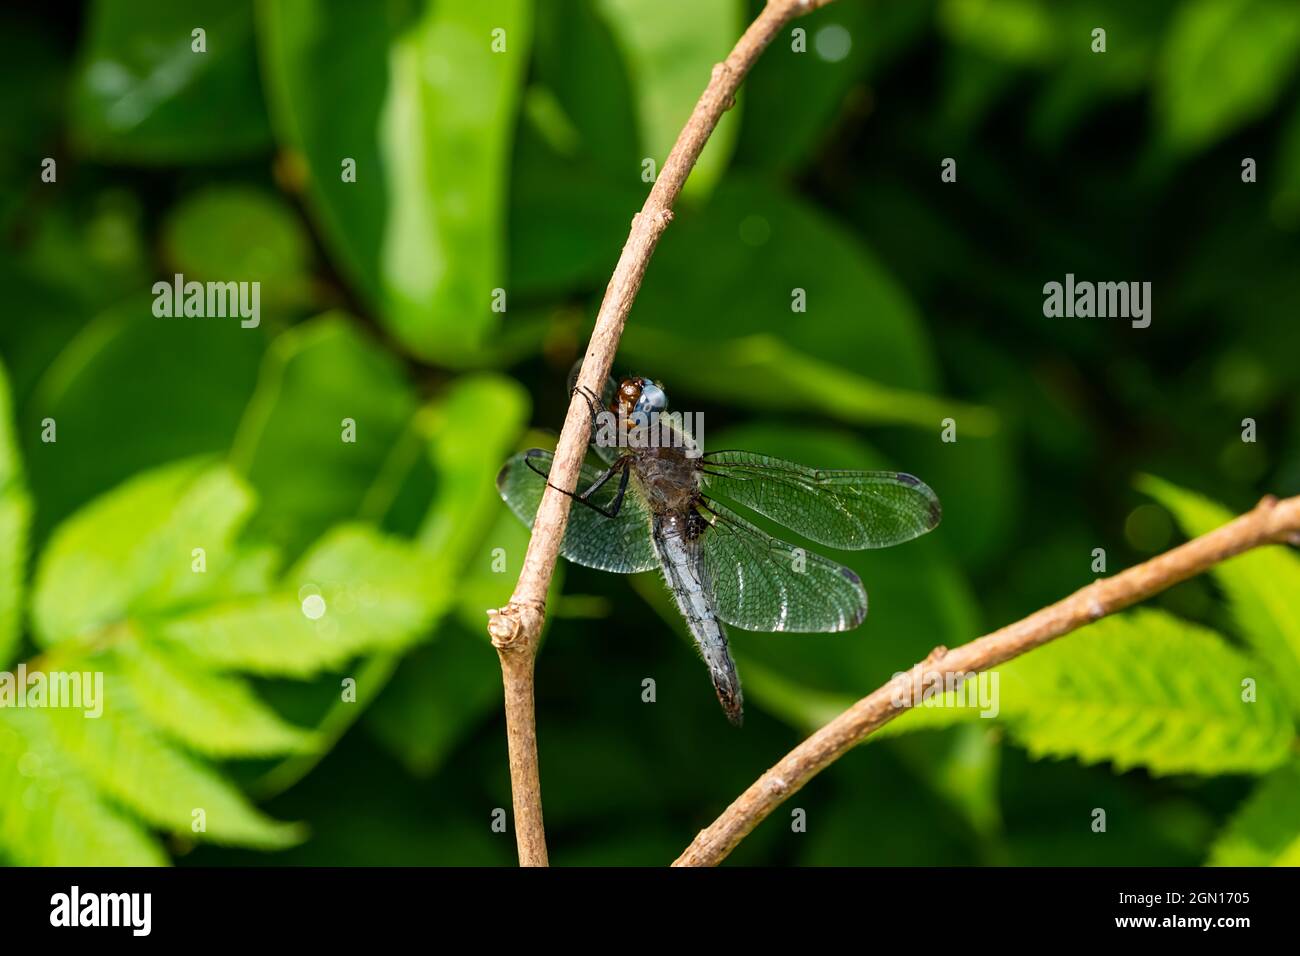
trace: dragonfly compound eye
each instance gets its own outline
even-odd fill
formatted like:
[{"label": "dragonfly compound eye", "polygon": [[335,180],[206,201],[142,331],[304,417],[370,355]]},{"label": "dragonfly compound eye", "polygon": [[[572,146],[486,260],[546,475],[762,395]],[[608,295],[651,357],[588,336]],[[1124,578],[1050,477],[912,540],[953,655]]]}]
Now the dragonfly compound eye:
[{"label": "dragonfly compound eye", "polygon": [[634,408],[634,412],[645,413],[654,413],[666,411],[667,406],[667,397],[665,391],[659,386],[647,379],[643,379],[641,383],[641,392]]}]

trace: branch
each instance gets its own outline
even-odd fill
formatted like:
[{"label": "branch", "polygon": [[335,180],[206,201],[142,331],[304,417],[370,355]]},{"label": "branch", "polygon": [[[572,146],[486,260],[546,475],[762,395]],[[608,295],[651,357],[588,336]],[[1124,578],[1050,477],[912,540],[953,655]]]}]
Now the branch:
[{"label": "branch", "polygon": [[[1106,616],[1124,609],[1204,571],[1225,560],[1262,545],[1300,542],[1300,496],[1279,501],[1271,496],[1263,499],[1254,509],[1223,526],[1110,578],[1097,580],[1068,597],[1017,622],[951,651],[939,646],[925,660],[862,699],[807,738],[738,797],[713,824],[701,831],[673,866],[716,866],[771,812],[826,767],[908,707],[914,695],[903,692],[941,667],[943,673],[969,675],[989,669]],[[895,707],[894,700],[909,702]]]},{"label": "branch", "polygon": [[[762,52],[788,21],[827,4],[832,0],[770,0],[724,61],[714,67],[711,79],[673,147],[641,211],[633,217],[631,230],[604,296],[577,383],[593,394],[601,394],[629,313],[656,245],[672,218],[672,206],[722,114],[732,106],[739,84]],[[534,706],[534,661],[545,612],[545,599],[557,561],[571,499],[548,486],[538,509],[518,583],[508,606],[489,612],[488,630],[502,665],[513,803],[520,863],[526,866],[548,864],[541,804]],[[575,395],[571,400],[549,474],[549,483],[572,493],[588,446],[591,423],[588,405]]]}]

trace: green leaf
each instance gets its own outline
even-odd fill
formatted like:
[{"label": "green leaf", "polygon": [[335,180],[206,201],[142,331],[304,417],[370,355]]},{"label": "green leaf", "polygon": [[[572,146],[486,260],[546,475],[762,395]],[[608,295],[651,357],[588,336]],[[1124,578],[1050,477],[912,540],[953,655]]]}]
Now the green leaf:
[{"label": "green leaf", "polygon": [[941,4],[939,22],[951,38],[1000,60],[1018,64],[1036,64],[1044,62],[1056,53],[1060,41],[1050,10],[1036,0],[947,0]]},{"label": "green leaf", "polygon": [[[367,525],[343,526],[330,533],[275,585],[271,585],[272,552],[246,544],[238,537],[254,505],[251,490],[227,467],[188,460],[141,475],[77,513],[57,530],[39,565],[33,618],[39,636],[57,646],[40,659],[46,671],[103,648],[90,665],[107,678],[102,713],[86,717],[79,711],[50,708],[39,714],[54,760],[81,772],[92,810],[96,790],[151,825],[185,836],[199,809],[206,820],[198,839],[272,849],[301,840],[301,829],[267,819],[216,771],[172,742],[208,757],[249,757],[293,753],[313,761],[326,738],[289,725],[255,696],[246,680],[219,671],[242,670],[274,675],[309,676],[369,652],[395,654],[426,633],[432,617],[451,604],[453,592],[438,564],[409,542],[385,537]],[[0,758],[0,797],[21,785],[24,766],[8,768]],[[205,542],[207,566],[201,571],[192,565],[194,541]]]},{"label": "green leaf", "polygon": [[[417,540],[434,565],[433,577],[454,582],[460,621],[449,621],[439,629],[437,642],[410,653],[367,718],[375,736],[417,776],[430,776],[450,750],[500,697],[500,670],[482,634],[485,610],[507,603],[528,542],[528,532],[500,503],[494,480],[505,458],[516,447],[528,413],[528,395],[514,382],[501,376],[484,375],[459,378],[449,393],[430,412],[428,454],[437,485]],[[504,571],[499,571],[498,552],[504,556]]]},{"label": "green leaf", "polygon": [[51,736],[46,711],[0,709],[0,851],[16,866],[149,866],[166,864],[166,855],[139,825],[107,804],[75,770]]},{"label": "green leaf", "polygon": [[177,653],[131,641],[116,647],[115,663],[128,684],[142,714],[159,729],[196,752],[213,758],[256,757],[313,750],[318,744],[313,734],[288,724],[254,694],[248,682],[239,677],[208,672]]},{"label": "green leaf", "polygon": [[[200,462],[187,461],[143,474],[100,498],[58,528],[41,558],[34,581],[33,620],[37,639],[44,647],[116,625],[136,614],[156,614],[211,595],[235,570],[240,553],[233,540],[253,509],[253,497],[246,485],[224,466],[206,467]],[[196,548],[205,551],[206,573],[195,573]]]},{"label": "green leaf", "polygon": [[[151,624],[147,635],[181,648],[207,665],[261,674],[305,678],[339,666],[361,654],[405,649],[425,633],[438,608],[451,598],[451,582],[431,574],[430,560],[409,544],[380,534],[364,524],[338,527],[312,548],[271,594],[216,603]],[[315,617],[308,617],[313,605],[322,611]],[[323,609],[314,599],[323,599]]]},{"label": "green leaf", "polygon": [[[103,491],[144,470],[191,455],[223,452],[228,448],[254,383],[266,338],[262,329],[241,328],[238,319],[180,318],[164,319],[153,316],[149,297],[134,295],[91,319],[50,365],[24,407],[32,410],[21,423],[30,485],[41,490],[34,539],[43,540],[53,525]],[[42,442],[43,419],[49,417],[57,423],[57,442]]]},{"label": "green leaf", "polygon": [[627,338],[636,352],[664,357],[665,365],[676,373],[670,385],[679,384],[691,393],[724,402],[735,397],[739,383],[762,381],[766,387],[746,392],[748,406],[755,411],[810,411],[856,425],[906,425],[934,433],[949,416],[962,423],[964,436],[985,437],[997,430],[997,414],[990,409],[920,392],[886,386],[844,368],[840,364],[809,357],[773,335],[764,333],[718,343],[706,364],[668,363],[670,355],[689,353],[693,342],[653,327],[629,329]]},{"label": "green leaf", "polygon": [[[1283,545],[1256,549],[1215,566],[1212,573],[1228,597],[1237,628],[1271,670],[1273,681],[1260,679],[1260,696],[1274,690],[1289,701],[1292,712],[1300,716],[1300,608],[1295,600],[1300,591],[1300,558]],[[1169,509],[1184,532],[1190,537],[1199,536],[1229,522],[1236,516],[1218,504],[1155,477],[1143,477],[1138,487]]]},{"label": "green leaf", "polygon": [[1286,0],[1190,0],[1179,7],[1168,30],[1156,87],[1156,106],[1166,139],[1178,150],[1201,149],[1264,114],[1284,87],[1295,67],[1300,47],[1300,6]]},{"label": "green leaf", "polygon": [[[271,820],[255,808],[212,769],[169,744],[143,720],[127,684],[113,671],[105,666],[104,694],[105,704],[101,717],[92,718],[73,708],[51,708],[40,712],[48,721],[50,733],[64,754],[103,792],[147,822],[172,833],[191,835],[200,840],[269,849],[282,848],[301,841],[305,833],[300,827]],[[206,830],[195,830],[195,810],[202,810],[206,817]],[[87,666],[103,666],[97,659]]]},{"label": "green leaf", "polygon": [[1300,765],[1293,761],[1264,778],[1234,816],[1212,847],[1208,866],[1300,866]]},{"label": "green leaf", "polygon": [[[424,580],[437,587],[432,596],[431,622],[446,611],[454,595],[474,631],[481,632],[484,608],[502,605],[507,597],[498,594],[483,603],[483,590],[471,583],[486,574],[492,549],[501,545],[494,532],[483,538],[484,528],[494,519],[514,519],[499,503],[493,479],[507,453],[515,447],[528,407],[528,396],[518,384],[502,376],[483,374],[457,378],[444,396],[420,410],[415,428],[427,453],[428,467],[415,471],[414,484],[427,477],[434,488],[432,499],[422,498],[423,518],[416,533]],[[357,674],[356,701],[336,700],[318,723],[320,736],[329,743],[341,737],[395,674],[399,689],[378,699],[387,701],[378,736],[414,772],[425,772],[464,733],[480,710],[485,674],[493,674],[493,687],[500,687],[492,653],[472,662],[464,660],[464,646],[443,649],[443,640],[455,639],[456,627],[447,624],[437,630],[438,641],[429,649],[419,649],[398,669],[401,647],[372,657]],[[269,772],[260,784],[265,791],[278,794],[312,769],[316,755],[288,759]],[[445,699],[444,666],[465,678],[457,691],[465,699]],[[405,734],[402,741],[392,730],[398,726],[423,728],[417,735]],[[499,589],[509,575],[492,574]],[[511,552],[522,555],[523,545]],[[465,609],[472,603],[472,617]]]},{"label": "green leaf", "polygon": [[260,308],[274,310],[311,302],[310,240],[292,208],[273,194],[248,186],[211,186],[189,196],[172,209],[163,227],[162,248],[171,272],[183,274],[186,280],[243,281],[260,283]]},{"label": "green leaf", "polygon": [[529,410],[528,396],[513,380],[493,375],[460,377],[446,396],[427,413],[428,453],[437,487],[416,540],[436,568],[431,574],[437,579],[454,581],[459,619],[443,623],[433,644],[411,652],[366,718],[371,731],[415,776],[430,776],[459,740],[477,723],[500,697],[500,671],[483,634],[484,610],[507,603],[528,543],[528,532],[500,503],[493,481],[505,458],[516,447]]},{"label": "green leaf", "polygon": [[[365,339],[343,315],[331,314],[296,327],[278,337],[267,352],[256,391],[250,401],[231,453],[232,465],[247,477],[264,504],[251,529],[295,554],[339,520],[357,517],[367,492],[415,411],[415,399],[398,363],[381,348]],[[345,441],[346,420],[353,422],[355,441]],[[304,472],[316,476],[312,482],[301,481]]]},{"label": "green leaf", "polygon": [[450,573],[462,572],[467,559],[481,546],[483,530],[499,516],[501,508],[494,477],[514,447],[525,424],[530,405],[526,392],[514,381],[498,375],[479,375],[460,378],[434,409],[427,452],[437,480],[435,494],[418,535],[419,546]]},{"label": "green leaf", "polygon": [[[1243,701],[1243,680],[1258,680],[1258,666],[1212,632],[1155,610],[1140,610],[1101,621],[996,668],[996,717],[1033,756],[1074,757],[1084,763],[1111,762],[1119,772],[1140,766],[1155,774],[1188,773],[1265,773],[1287,757],[1295,729],[1280,697],[1261,690],[1255,702]],[[947,691],[894,719],[873,736],[886,737],[980,721],[981,709]]]},{"label": "green leaf", "polygon": [[[492,308],[493,289],[504,287],[505,191],[517,99],[529,52],[530,6],[522,0],[488,0],[478,3],[429,3],[400,21],[390,9],[332,5],[312,0],[280,0],[260,7],[260,36],[274,123],[280,140],[298,150],[309,174],[310,200],[332,252],[402,345],[426,361],[463,362],[487,344],[498,323]],[[355,182],[343,182],[342,162],[356,160]],[[504,30],[505,52],[493,53],[494,30]]]},{"label": "green leaf", "polygon": [[[917,731],[942,730],[961,725],[976,723],[981,719],[980,710],[969,706],[970,698],[963,695],[961,691],[945,691],[932,697],[928,706],[911,707],[873,733],[870,739],[903,736]],[[1003,693],[1005,668],[999,675],[999,693]],[[1005,701],[1000,701],[1001,708],[1005,709]]]},{"label": "green leaf", "polygon": [[1073,757],[1084,763],[1111,762],[1119,772],[1140,766],[1155,774],[1264,773],[1286,760],[1296,731],[1280,696],[1260,693],[1254,702],[1243,700],[1243,681],[1258,678],[1258,666],[1211,632],[1155,610],[1141,610],[1104,620],[1032,652],[1001,668],[1004,678],[1014,676],[1014,687],[1003,689],[1002,712],[1009,717],[1012,735],[1035,756]]},{"label": "green leaf", "polygon": [[[72,98],[72,132],[77,145],[96,158],[154,164],[218,160],[245,156],[270,146],[270,133],[259,89],[251,4],[245,0],[199,0],[181,6],[162,0],[97,0],[91,7]],[[193,29],[205,29],[206,52],[194,52]]]},{"label": "green leaf", "polygon": [[[747,333],[777,340],[803,357],[843,368],[883,386],[919,391],[934,387],[936,373],[926,334],[914,305],[885,269],[855,238],[805,202],[757,180],[730,176],[701,210],[683,210],[665,235],[639,294],[620,353],[620,360],[638,365],[645,374],[664,376],[700,375],[711,368],[716,349],[732,341],[735,317],[743,316]],[[672,336],[673,353],[664,353],[641,331],[648,327]],[[750,381],[732,382],[734,397],[748,405],[756,391]],[[684,353],[674,348],[684,338],[694,345]]]},{"label": "green leaf", "polygon": [[24,482],[21,459],[13,431],[9,384],[4,365],[0,362],[0,668],[8,664],[21,637],[21,624],[27,556],[27,537],[31,512],[31,502]]},{"label": "green leaf", "polygon": [[[745,4],[740,0],[718,0],[704,5],[691,0],[598,0],[599,8],[625,57],[635,93],[642,147],[659,172],[711,76],[714,66],[722,62],[740,37],[745,25]],[[720,120],[686,183],[686,194],[706,194],[721,177],[734,145],[737,121],[734,108]]]}]

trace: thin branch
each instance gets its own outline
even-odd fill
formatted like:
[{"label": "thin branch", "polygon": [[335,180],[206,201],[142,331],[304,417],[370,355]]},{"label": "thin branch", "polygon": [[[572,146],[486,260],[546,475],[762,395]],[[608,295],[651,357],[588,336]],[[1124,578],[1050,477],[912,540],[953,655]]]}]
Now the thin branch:
[{"label": "thin branch", "polygon": [[[601,394],[629,313],[656,245],[672,218],[672,206],[721,116],[732,106],[739,85],[761,53],[789,20],[828,4],[832,0],[770,0],[724,61],[714,67],[711,79],[671,151],[641,211],[634,216],[630,232],[604,296],[577,383],[593,394]],[[567,521],[570,498],[547,487],[538,510],[518,583],[508,606],[489,612],[488,630],[502,663],[512,793],[520,865],[547,865],[541,801],[534,707],[534,660],[545,613],[545,602]],[[571,400],[549,475],[550,484],[572,492],[587,448],[591,422],[587,403],[575,395]]]},{"label": "thin branch", "polygon": [[939,646],[925,660],[862,699],[807,738],[738,797],[713,824],[701,831],[673,866],[716,866],[768,815],[809,780],[909,706],[913,696],[905,691],[934,673],[969,675],[990,669],[1105,616],[1124,609],[1248,550],[1268,544],[1300,543],[1300,496],[1281,501],[1268,496],[1249,512],[1223,526],[1141,564],[1087,586],[1068,597],[1017,622],[951,651]]}]

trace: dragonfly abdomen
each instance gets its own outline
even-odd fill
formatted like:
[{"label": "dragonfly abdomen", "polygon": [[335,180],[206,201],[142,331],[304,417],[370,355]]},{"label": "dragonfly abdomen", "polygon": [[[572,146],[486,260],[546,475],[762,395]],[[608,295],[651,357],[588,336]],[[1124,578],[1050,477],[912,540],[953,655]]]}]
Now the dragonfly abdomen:
[{"label": "dragonfly abdomen", "polygon": [[709,671],[719,700],[729,720],[739,727],[743,718],[743,695],[734,662],[729,652],[726,630],[715,612],[712,591],[700,550],[701,523],[693,511],[654,515],[652,534],[667,586],[686,622]]}]

